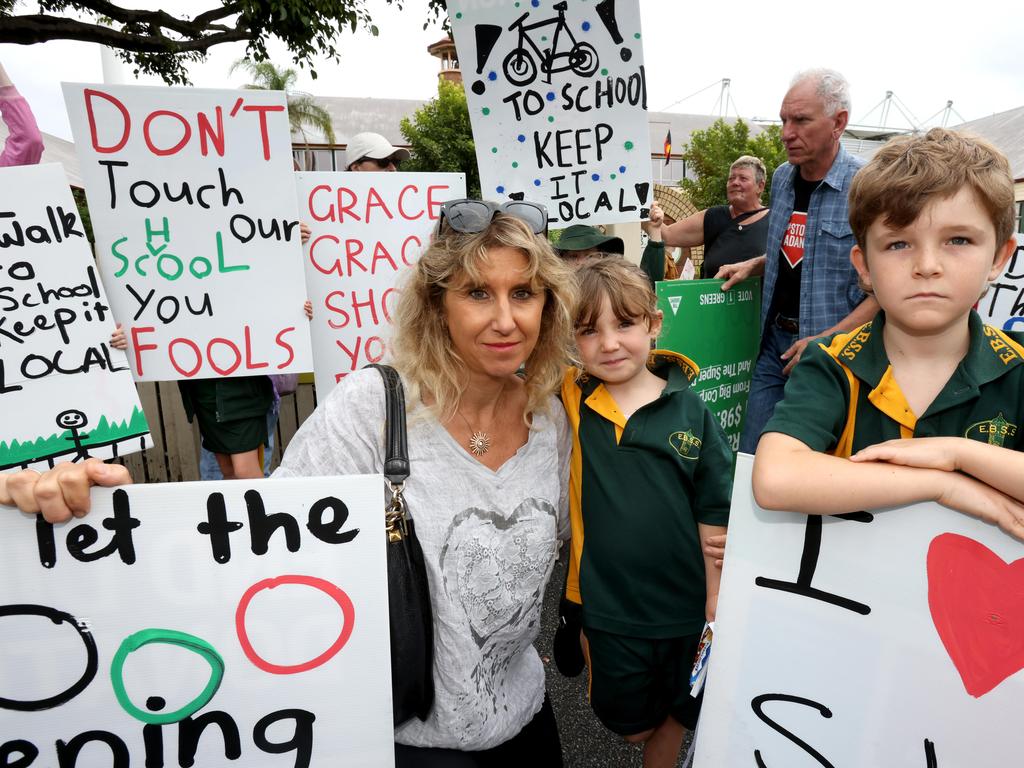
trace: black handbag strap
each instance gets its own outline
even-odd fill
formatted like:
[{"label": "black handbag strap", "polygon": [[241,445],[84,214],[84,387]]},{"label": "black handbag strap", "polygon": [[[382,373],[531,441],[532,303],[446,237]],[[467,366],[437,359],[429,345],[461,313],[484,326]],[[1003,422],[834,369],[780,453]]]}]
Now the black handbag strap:
[{"label": "black handbag strap", "polygon": [[385,457],[383,474],[392,485],[403,483],[409,476],[409,466],[404,389],[399,374],[392,366],[378,364],[371,364],[365,367],[376,368],[384,380],[386,416],[385,433]]}]

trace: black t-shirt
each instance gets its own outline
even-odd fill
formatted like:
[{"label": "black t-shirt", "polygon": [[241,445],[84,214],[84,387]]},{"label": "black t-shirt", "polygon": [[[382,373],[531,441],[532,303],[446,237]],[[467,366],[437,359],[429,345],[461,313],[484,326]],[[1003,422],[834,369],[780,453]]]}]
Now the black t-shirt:
[{"label": "black t-shirt", "polygon": [[704,258],[701,277],[713,279],[722,266],[765,255],[769,215],[764,215],[752,223],[747,223],[758,214],[731,218],[729,205],[709,207],[704,214]]},{"label": "black t-shirt", "polygon": [[798,170],[794,179],[794,191],[795,195],[794,208],[785,232],[779,254],[779,268],[770,313],[771,318],[777,313],[789,318],[798,319],[800,312],[800,286],[808,208],[812,192],[820,185],[821,180],[809,181],[803,179]]}]

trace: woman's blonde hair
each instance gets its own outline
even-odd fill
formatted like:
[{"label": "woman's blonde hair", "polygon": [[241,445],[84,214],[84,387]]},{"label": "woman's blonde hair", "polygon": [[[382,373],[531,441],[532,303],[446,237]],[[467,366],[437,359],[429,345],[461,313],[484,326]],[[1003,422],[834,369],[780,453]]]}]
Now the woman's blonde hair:
[{"label": "woman's blonde hair", "polygon": [[560,381],[567,362],[572,335],[571,309],[574,303],[575,285],[572,271],[554,252],[546,239],[533,233],[528,225],[516,217],[498,213],[484,232],[463,234],[450,229],[434,239],[423,254],[403,285],[396,313],[396,328],[392,343],[394,363],[406,379],[409,402],[417,402],[426,391],[433,400],[432,408],[441,420],[452,418],[467,384],[466,368],[451,342],[444,303],[446,291],[480,280],[480,269],[488,260],[488,250],[507,246],[521,252],[527,261],[525,278],[533,289],[545,295],[538,341],[525,363],[527,404],[524,415],[528,422],[534,412],[547,412],[550,396]]}]

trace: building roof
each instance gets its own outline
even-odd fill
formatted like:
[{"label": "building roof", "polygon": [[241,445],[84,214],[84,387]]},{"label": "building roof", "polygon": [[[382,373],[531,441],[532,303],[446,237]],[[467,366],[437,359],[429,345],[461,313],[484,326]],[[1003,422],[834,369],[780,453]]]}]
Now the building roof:
[{"label": "building roof", "polygon": [[[42,133],[44,148],[40,163],[61,163],[64,168],[71,186],[79,188],[85,188],[81,177],[79,160],[74,151],[73,143],[47,133]],[[6,125],[0,120],[0,145],[6,142],[9,132]]]},{"label": "building roof", "polygon": [[[316,96],[317,103],[331,114],[337,145],[346,146],[351,137],[359,133],[369,131],[381,134],[396,146],[408,146],[400,130],[401,118],[409,117],[426,102],[418,100],[379,98],[332,97]],[[300,135],[293,135],[293,141],[300,143],[305,140],[312,144],[326,144],[326,138],[315,130],[307,130],[305,139]]]},{"label": "building roof", "polygon": [[1007,156],[1014,179],[1018,181],[1024,180],[1024,106],[953,126],[955,129],[972,132],[988,140]]}]

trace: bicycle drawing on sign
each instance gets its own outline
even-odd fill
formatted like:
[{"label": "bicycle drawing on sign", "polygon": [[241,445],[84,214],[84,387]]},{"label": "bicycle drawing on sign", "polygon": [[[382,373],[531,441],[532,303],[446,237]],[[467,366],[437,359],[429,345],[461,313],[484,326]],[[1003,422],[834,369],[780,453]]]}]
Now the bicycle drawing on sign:
[{"label": "bicycle drawing on sign", "polygon": [[[553,9],[559,13],[557,17],[530,24],[523,23],[529,18],[529,12],[525,13],[508,27],[508,31],[518,31],[517,45],[505,58],[503,64],[504,73],[510,82],[521,87],[533,83],[537,77],[539,60],[540,72],[544,74],[546,83],[551,84],[551,74],[569,70],[582,77],[589,77],[597,71],[599,64],[597,50],[587,42],[578,42],[564,19],[568,5],[566,1],[554,4]],[[550,33],[550,47],[542,49],[529,33],[554,25],[554,29]]]}]

